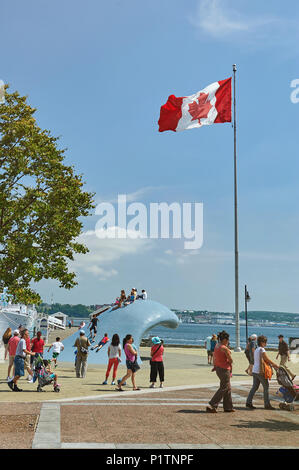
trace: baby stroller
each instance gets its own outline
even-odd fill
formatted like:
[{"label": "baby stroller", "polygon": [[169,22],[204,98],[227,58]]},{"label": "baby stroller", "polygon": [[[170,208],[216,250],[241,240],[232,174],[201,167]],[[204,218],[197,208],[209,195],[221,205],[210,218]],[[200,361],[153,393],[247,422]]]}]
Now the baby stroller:
[{"label": "baby stroller", "polygon": [[284,367],[280,366],[276,372],[277,380],[278,384],[281,386],[276,394],[284,398],[285,402],[279,404],[280,409],[291,411],[293,411],[294,409],[293,401],[299,401],[299,386],[293,384],[293,382]]},{"label": "baby stroller", "polygon": [[[45,386],[50,384],[54,382],[55,374],[47,371],[46,368],[48,361],[44,360],[40,357],[34,359],[34,381],[38,380],[37,392],[43,392],[42,388]],[[60,388],[59,384],[55,384],[54,387],[54,392],[60,392]]]}]

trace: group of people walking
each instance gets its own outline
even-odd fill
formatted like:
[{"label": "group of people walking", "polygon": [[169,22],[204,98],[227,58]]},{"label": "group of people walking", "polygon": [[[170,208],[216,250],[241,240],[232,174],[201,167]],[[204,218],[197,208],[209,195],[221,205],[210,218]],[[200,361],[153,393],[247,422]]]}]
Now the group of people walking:
[{"label": "group of people walking", "polygon": [[[253,376],[253,384],[246,400],[246,408],[250,409],[254,409],[253,400],[255,394],[261,384],[263,388],[264,408],[271,411],[275,408],[270,404],[269,389],[269,381],[272,375],[272,368],[277,370],[280,366],[284,366],[293,381],[295,376],[286,366],[286,361],[290,360],[288,344],[283,339],[283,335],[279,335],[279,350],[276,359],[281,355],[281,361],[279,365],[272,361],[266,353],[267,337],[263,335],[252,335],[248,340],[246,349],[249,365],[245,372]],[[220,382],[219,388],[211,399],[209,405],[205,410],[209,413],[216,413],[220,403],[223,399],[223,404],[224,412],[236,412],[233,407],[230,381],[232,374],[233,359],[229,347],[229,335],[226,331],[222,331],[217,338],[218,341],[214,348],[213,355],[213,365]]]},{"label": "group of people walking", "polygon": [[[32,384],[35,380],[33,366],[34,358],[40,357],[43,358],[45,344],[40,331],[37,332],[36,337],[30,338],[29,330],[20,325],[19,329],[13,331],[10,327],[5,331],[2,338],[5,348],[5,360],[8,359],[7,383],[9,387],[12,391],[19,392],[23,391],[18,386],[19,379],[25,375],[25,369],[28,373],[28,382]],[[64,347],[58,336],[55,342],[48,347],[48,353],[52,347],[53,349],[53,353],[51,361],[53,361],[57,368],[57,358]]]},{"label": "group of people walking", "polygon": [[[138,356],[138,352],[131,334],[127,334],[123,340],[122,345],[125,354],[127,371],[125,375],[116,384],[117,370],[121,361],[122,351],[119,335],[115,333],[112,338],[107,350],[108,362],[105,378],[101,385],[107,385],[110,373],[112,370],[112,380],[111,385],[117,385],[116,391],[124,391],[123,386],[128,378],[132,380],[133,390],[141,390],[136,384],[135,376],[140,367],[137,360]],[[151,388],[154,388],[157,380],[159,374],[160,388],[163,388],[164,376],[164,368],[163,357],[164,351],[163,340],[156,336],[152,340],[151,354],[150,367],[151,365],[150,376]],[[76,347],[76,378],[86,378],[88,354],[91,343],[84,330],[81,330],[78,337],[75,342],[74,347]],[[105,346],[110,341],[106,332],[99,344],[91,349],[97,348],[98,350]]]},{"label": "group of people walking", "polygon": [[[246,400],[246,408],[255,409],[253,402],[254,396],[261,384],[263,388],[264,406],[268,411],[274,409],[270,403],[269,392],[269,381],[272,375],[272,367],[276,370],[282,365],[293,381],[295,374],[291,372],[287,366],[290,356],[289,348],[282,335],[279,335],[278,351],[276,359],[280,356],[280,365],[276,364],[266,353],[267,336],[252,334],[248,339],[245,352],[249,364],[245,372],[253,378],[253,384]],[[29,331],[25,327],[13,331],[9,327],[5,332],[2,339],[5,346],[5,357],[8,361],[7,383],[12,391],[22,391],[18,386],[18,382],[27,369],[29,382],[34,382],[33,360],[38,357],[43,358],[45,343],[39,331],[36,336],[30,340]],[[131,380],[134,392],[140,390],[136,383],[136,374],[140,367],[137,360],[138,352],[132,335],[128,334],[123,338],[122,345],[118,334],[114,333],[110,342],[107,332],[99,343],[91,348],[98,351],[108,344],[107,350],[108,362],[104,380],[101,385],[107,385],[111,371],[112,377],[111,385],[116,385],[116,390],[122,392],[127,380]],[[235,412],[232,400],[230,380],[232,376],[233,361],[231,351],[229,347],[229,335],[225,330],[217,334],[207,338],[205,344],[208,355],[208,364],[213,365],[213,369],[220,380],[220,386],[210,401],[206,409],[207,413],[216,413],[220,402],[223,401],[224,412]],[[159,377],[161,389],[164,382],[164,364],[163,359],[164,349],[163,340],[156,336],[152,338],[150,366],[150,388],[154,388]],[[80,330],[79,335],[75,340],[76,354],[76,377],[86,378],[88,352],[94,339],[89,339],[85,334],[85,330]],[[64,347],[58,336],[55,342],[48,346],[48,353],[53,347],[53,355],[51,360],[57,368],[57,358]],[[118,367],[122,360],[122,348],[124,352],[127,371],[121,379],[116,380]],[[95,323],[91,321],[91,336],[97,332]]]}]

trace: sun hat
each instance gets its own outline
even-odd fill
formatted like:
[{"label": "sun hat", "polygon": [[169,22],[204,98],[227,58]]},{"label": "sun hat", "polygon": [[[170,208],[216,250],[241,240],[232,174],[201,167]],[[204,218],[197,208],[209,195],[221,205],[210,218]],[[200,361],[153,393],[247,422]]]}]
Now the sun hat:
[{"label": "sun hat", "polygon": [[156,344],[160,344],[161,343],[161,339],[157,336],[158,337],[153,337],[152,339],[152,343]]}]

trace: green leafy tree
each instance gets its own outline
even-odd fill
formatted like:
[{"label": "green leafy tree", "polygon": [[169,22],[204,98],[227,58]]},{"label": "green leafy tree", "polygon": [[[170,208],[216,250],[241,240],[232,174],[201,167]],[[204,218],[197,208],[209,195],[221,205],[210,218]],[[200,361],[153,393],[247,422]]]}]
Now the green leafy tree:
[{"label": "green leafy tree", "polygon": [[6,85],[5,103],[0,105],[0,279],[1,287],[6,286],[14,296],[16,300],[28,303],[41,301],[39,295],[30,288],[30,283],[46,279],[54,279],[60,281],[60,287],[70,289],[76,285],[75,274],[69,270],[69,262],[76,253],[86,253],[88,248],[77,242],[76,238],[82,231],[81,216],[88,216],[93,205],[93,194],[83,191],[82,175],[75,175],[74,168],[63,163],[65,150],[58,148],[58,138],[52,136],[50,131],[39,128],[34,116],[36,110],[29,106],[26,97],[20,96],[18,92],[9,93]]}]

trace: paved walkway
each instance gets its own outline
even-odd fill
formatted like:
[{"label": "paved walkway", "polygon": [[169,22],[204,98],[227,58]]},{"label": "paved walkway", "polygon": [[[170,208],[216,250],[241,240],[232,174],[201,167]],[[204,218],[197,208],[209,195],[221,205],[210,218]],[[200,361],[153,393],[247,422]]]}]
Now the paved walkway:
[{"label": "paved walkway", "polygon": [[[45,393],[36,393],[36,385],[27,383],[25,379],[20,380],[20,386],[25,390],[21,393],[12,392],[5,381],[7,364],[0,364],[1,381],[0,386],[0,448],[107,448],[112,449],[155,448],[159,449],[242,448],[299,448],[299,411],[289,412],[280,410],[278,406],[280,400],[276,394],[279,387],[275,379],[271,381],[271,401],[277,409],[273,411],[263,410],[262,389],[257,393],[254,403],[259,409],[252,411],[245,408],[245,400],[253,380],[243,372],[247,366],[244,353],[233,353],[234,364],[232,384],[233,400],[237,412],[232,414],[222,412],[222,407],[215,416],[205,412],[206,405],[218,387],[218,379],[207,364],[205,351],[196,349],[166,349],[165,356],[166,381],[165,388],[149,389],[149,348],[142,348],[143,365],[137,376],[137,384],[143,389],[134,393],[131,383],[127,383],[126,392],[122,393],[115,391],[115,386],[106,386],[100,385],[104,379],[105,367],[95,366],[89,367],[86,379],[76,379],[73,364],[60,363],[57,371],[62,390],[59,394],[53,393],[52,386],[45,387]],[[291,364],[290,368],[299,375],[299,364]],[[125,370],[123,366],[118,376],[122,376]],[[269,352],[274,361],[276,352]]]},{"label": "paved walkway", "polygon": [[135,392],[113,393],[109,398],[104,397],[48,403],[42,405],[39,421],[31,448],[92,449],[194,449],[211,448],[215,449],[248,448],[299,448],[299,407],[294,413],[281,411],[278,407],[280,400],[275,394],[276,384],[271,385],[271,401],[277,409],[273,411],[264,410],[262,390],[257,393],[255,402],[257,409],[253,411],[245,409],[246,397],[250,387],[247,382],[235,382],[233,388],[233,399],[236,413],[227,414],[220,408],[216,415],[206,414],[205,409],[217,386],[173,387]]}]

